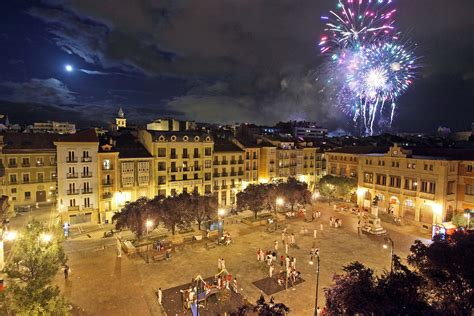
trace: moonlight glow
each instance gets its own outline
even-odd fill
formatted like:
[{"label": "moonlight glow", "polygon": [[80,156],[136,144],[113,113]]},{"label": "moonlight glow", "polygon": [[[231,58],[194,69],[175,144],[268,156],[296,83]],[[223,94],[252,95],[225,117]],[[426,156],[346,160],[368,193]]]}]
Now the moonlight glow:
[{"label": "moonlight glow", "polygon": [[73,66],[69,64],[65,65],[65,70],[68,72],[72,72],[73,70]]}]

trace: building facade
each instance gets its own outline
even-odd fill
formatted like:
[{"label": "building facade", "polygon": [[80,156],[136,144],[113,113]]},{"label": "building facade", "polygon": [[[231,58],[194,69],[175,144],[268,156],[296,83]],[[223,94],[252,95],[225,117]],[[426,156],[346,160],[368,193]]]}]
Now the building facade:
[{"label": "building facade", "polygon": [[214,144],[213,163],[213,192],[217,197],[217,201],[221,207],[236,207],[236,194],[241,191],[242,191],[244,179],[244,156],[247,152],[235,144],[227,141],[220,141]]},{"label": "building facade", "polygon": [[55,142],[57,153],[57,163],[58,201],[57,206],[63,222],[71,224],[94,223],[98,223],[100,219],[99,217],[98,164],[98,156],[99,142],[95,130],[90,129],[66,136]]},{"label": "building facade", "polygon": [[50,204],[56,202],[56,151],[54,145],[57,135],[43,135],[28,133],[18,133],[11,132],[0,135],[0,195],[4,195],[9,196],[9,201],[14,207],[23,206],[29,206],[34,207],[38,205]]},{"label": "building facade", "polygon": [[209,134],[191,131],[177,132],[139,130],[139,135],[140,141],[153,156],[153,169],[155,188],[155,195],[169,196],[186,192],[190,193],[196,191],[200,194],[208,194],[212,193],[212,165],[214,142],[212,136]]}]

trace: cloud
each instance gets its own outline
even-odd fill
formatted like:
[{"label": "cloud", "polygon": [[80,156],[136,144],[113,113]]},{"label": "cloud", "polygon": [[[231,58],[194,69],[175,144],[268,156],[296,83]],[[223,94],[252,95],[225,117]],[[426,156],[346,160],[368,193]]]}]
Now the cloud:
[{"label": "cloud", "polygon": [[[120,2],[89,0],[46,0],[29,10],[29,14],[47,23],[54,42],[63,50],[81,57],[84,61],[105,68],[116,68],[126,72],[136,72],[151,76],[174,76],[189,80],[194,86],[186,94],[177,96],[166,103],[168,107],[193,119],[207,121],[253,121],[270,123],[291,118],[314,120],[326,124],[345,125],[347,120],[335,108],[331,99],[311,74],[311,70],[317,68],[321,60],[316,44],[322,30],[322,24],[319,18],[320,13],[334,8],[334,1],[294,0],[241,0],[237,1],[205,0],[194,1],[184,0],[129,0]],[[414,41],[419,41],[428,46],[435,43],[425,63],[434,63],[422,71],[433,73],[445,71],[444,60],[457,64],[449,69],[464,69],[471,63],[469,53],[460,54],[458,59],[448,57],[442,41],[435,42],[432,37],[452,37],[449,52],[465,46],[470,34],[462,31],[472,24],[469,7],[471,0],[459,0],[448,9],[455,12],[456,19],[441,18],[446,1],[438,0],[418,0],[399,4],[399,20],[402,29],[413,29]],[[427,25],[435,23],[438,31],[433,33]],[[414,94],[412,98],[422,100],[427,97]],[[150,109],[158,108],[153,104]]]},{"label": "cloud", "polygon": [[0,84],[6,91],[0,96],[3,99],[18,102],[29,102],[50,104],[55,105],[68,104],[72,104],[76,103],[76,94],[70,90],[68,88],[64,83],[54,78],[47,79],[30,79],[29,81],[20,83],[18,82],[5,81]]}]

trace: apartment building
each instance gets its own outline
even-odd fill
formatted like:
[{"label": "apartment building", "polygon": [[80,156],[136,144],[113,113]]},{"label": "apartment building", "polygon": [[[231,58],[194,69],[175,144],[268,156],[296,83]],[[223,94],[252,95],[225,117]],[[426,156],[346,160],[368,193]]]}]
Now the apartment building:
[{"label": "apartment building", "polygon": [[[465,150],[428,148],[404,148],[394,145],[384,154],[358,154],[359,167],[358,178],[358,195],[359,205],[369,207],[376,197],[380,212],[388,212],[401,217],[410,222],[428,227],[432,224],[450,220],[454,212],[472,207],[471,200],[474,195],[469,186],[472,182],[472,173],[467,172],[467,166],[474,164],[474,151]],[[469,157],[470,161],[458,160],[461,153],[465,158]]]},{"label": "apartment building", "polygon": [[467,153],[464,153],[460,159],[458,169],[459,178],[457,184],[457,210],[474,210],[474,158]]},{"label": "apartment building", "polygon": [[259,145],[261,146],[260,149],[259,182],[268,182],[273,180],[277,178],[277,147],[269,142],[265,141],[261,141]]},{"label": "apartment building", "polygon": [[245,185],[258,183],[259,179],[260,169],[261,146],[251,139],[241,138],[231,140],[238,146],[245,151],[244,158],[244,175],[243,180]]},{"label": "apartment building", "polygon": [[140,141],[153,156],[153,171],[155,187],[155,194],[166,196],[178,194],[184,192],[191,192],[196,191],[201,194],[208,194],[212,193],[212,164],[214,143],[213,138],[210,134],[193,131],[155,131],[139,130],[138,135]]},{"label": "apartment building", "polygon": [[359,155],[368,154],[381,154],[387,152],[388,148],[384,147],[362,146],[352,146],[348,147],[344,147],[325,152],[326,166],[326,170],[328,175],[349,177],[357,179],[358,175],[359,161]]},{"label": "apartment building", "polygon": [[297,157],[297,171],[298,177],[297,175],[297,179],[308,184],[308,189],[312,192],[315,188],[317,179],[316,176],[316,155],[317,149],[314,147],[310,147],[309,148],[310,144],[303,144],[309,147],[303,147],[299,149]]},{"label": "apartment building", "polygon": [[98,174],[98,157],[99,141],[94,129],[88,129],[62,138],[54,143],[56,147],[57,157],[57,162],[58,202],[57,206],[63,222],[67,222],[71,224],[92,223],[99,223]]},{"label": "apartment building", "polygon": [[33,206],[56,202],[56,150],[53,142],[59,137],[58,135],[8,132],[0,135],[0,195],[5,195],[9,197],[10,204],[14,206]]},{"label": "apartment building", "polygon": [[118,161],[119,153],[114,146],[114,142],[112,138],[108,139],[101,139],[98,154],[97,172],[98,174],[98,188],[99,210],[99,222],[104,223],[112,222],[111,221],[114,211],[117,211],[119,202],[118,189],[119,178],[118,169]]},{"label": "apartment building", "polygon": [[236,194],[242,190],[244,178],[244,156],[246,152],[234,143],[224,140],[219,140],[214,144],[213,163],[213,192],[217,197],[219,205],[225,207],[235,207],[236,201]]},{"label": "apartment building", "polygon": [[35,132],[51,133],[60,134],[73,134],[76,132],[76,128],[75,124],[70,124],[72,123],[67,122],[47,121],[49,122],[36,122],[33,124],[32,131]]}]

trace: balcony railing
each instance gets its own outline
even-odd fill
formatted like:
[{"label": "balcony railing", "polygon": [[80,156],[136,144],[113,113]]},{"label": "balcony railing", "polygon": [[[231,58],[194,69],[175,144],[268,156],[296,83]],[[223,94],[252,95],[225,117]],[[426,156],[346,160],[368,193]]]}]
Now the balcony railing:
[{"label": "balcony railing", "polygon": [[11,180],[8,182],[12,185],[14,185],[18,184],[18,180]]},{"label": "balcony railing", "polygon": [[190,158],[190,155],[188,154],[183,154],[182,157],[184,159]]},{"label": "balcony railing", "polygon": [[108,167],[103,166],[102,169],[104,171],[113,171],[114,167],[113,169],[113,166],[106,166]]},{"label": "balcony railing", "polygon": [[220,174],[218,173],[213,173],[213,177],[220,177]]},{"label": "balcony railing", "polygon": [[66,178],[71,179],[78,178],[78,173],[67,173],[66,176]]},{"label": "balcony railing", "polygon": [[228,163],[228,161],[224,160],[222,162],[221,160],[221,165],[227,165]]},{"label": "balcony railing", "polygon": [[213,190],[219,190],[219,186],[213,186]]},{"label": "balcony railing", "polygon": [[22,167],[30,167],[30,163],[29,162],[27,163],[22,163]]},{"label": "balcony railing", "polygon": [[82,157],[81,160],[83,162],[92,162],[92,157]]},{"label": "balcony railing", "polygon": [[81,177],[84,178],[88,178],[92,177],[92,173],[90,172],[83,173],[85,172],[81,173]]},{"label": "balcony railing", "polygon": [[213,165],[219,165],[220,162],[216,160],[214,160],[213,163]]},{"label": "balcony railing", "polygon": [[243,176],[244,172],[243,171],[239,171],[238,174],[239,176]]},{"label": "balcony railing", "polygon": [[223,185],[222,184],[221,189],[227,189],[227,185]]},{"label": "balcony railing", "polygon": [[33,182],[28,179],[23,179],[22,182],[22,184],[28,184]]},{"label": "balcony railing", "polygon": [[223,177],[227,177],[229,174],[230,173],[224,172],[220,175]]},{"label": "balcony railing", "polygon": [[111,186],[113,185],[113,181],[111,180],[106,180],[102,182],[103,186]]},{"label": "balcony railing", "polygon": [[237,172],[231,172],[230,175],[232,176],[236,176],[237,174]]},{"label": "balcony railing", "polygon": [[244,162],[244,160],[240,159],[238,160],[238,164],[243,164]]},{"label": "balcony railing", "polygon": [[86,189],[82,189],[82,194],[92,194],[93,192],[92,188],[84,188]]},{"label": "balcony railing", "polygon": [[77,195],[79,194],[79,190],[67,190],[67,195]]},{"label": "balcony railing", "polygon": [[236,164],[238,162],[235,160],[231,160],[230,163],[232,165]]},{"label": "balcony railing", "polygon": [[44,166],[44,162],[37,161],[36,164],[37,167],[41,167]]},{"label": "balcony railing", "polygon": [[170,157],[172,159],[176,159],[179,157],[175,154],[171,154]]},{"label": "balcony railing", "polygon": [[77,158],[73,157],[67,157],[66,159],[66,163],[76,163],[78,162]]},{"label": "balcony railing", "polygon": [[16,163],[12,164],[14,163],[9,163],[8,166],[10,168],[16,168],[17,166],[17,164]]},{"label": "balcony railing", "polygon": [[194,153],[193,158],[200,158],[201,157],[200,154],[195,154]]}]

